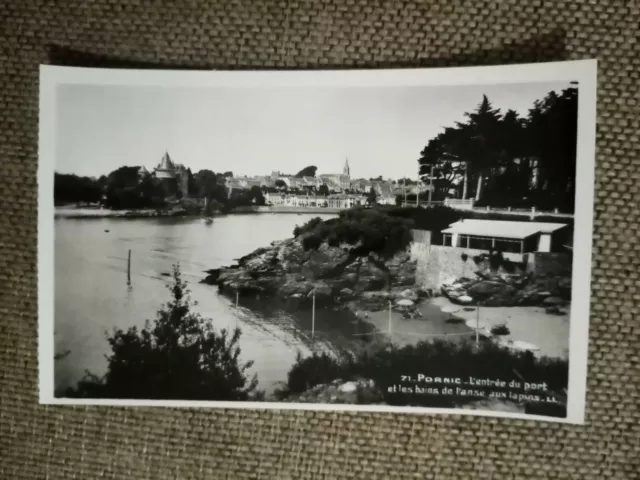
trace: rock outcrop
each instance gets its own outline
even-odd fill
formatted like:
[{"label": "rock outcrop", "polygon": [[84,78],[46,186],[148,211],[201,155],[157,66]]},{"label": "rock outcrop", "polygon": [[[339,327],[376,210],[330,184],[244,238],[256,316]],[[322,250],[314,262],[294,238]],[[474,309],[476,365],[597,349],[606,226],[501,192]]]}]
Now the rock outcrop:
[{"label": "rock outcrop", "polygon": [[[467,303],[486,306],[538,306],[545,307],[549,313],[564,314],[564,309],[571,302],[571,276],[549,274],[540,276],[521,274],[486,273],[477,272],[475,279],[461,278],[449,284],[441,286],[442,293],[454,303]],[[470,302],[465,297],[471,298]]]},{"label": "rock outcrop", "polygon": [[299,239],[294,238],[272,243],[269,247],[259,249],[237,260],[237,264],[225,268],[210,270],[203,282],[218,286],[221,291],[262,294],[285,298],[306,298],[315,293],[316,300],[338,303],[359,299],[376,308],[386,308],[389,302],[397,298],[416,300],[425,294],[415,286],[416,261],[410,259],[409,251],[400,251],[390,258],[384,258],[372,252],[365,256],[354,253],[355,246],[345,244],[333,247],[324,242],[318,249],[305,249]]}]

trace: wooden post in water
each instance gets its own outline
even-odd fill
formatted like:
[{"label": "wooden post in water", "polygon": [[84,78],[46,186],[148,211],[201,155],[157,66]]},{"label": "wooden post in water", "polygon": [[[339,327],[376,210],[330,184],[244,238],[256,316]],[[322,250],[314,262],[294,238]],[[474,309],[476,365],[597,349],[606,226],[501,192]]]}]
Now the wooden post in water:
[{"label": "wooden post in water", "polygon": [[312,296],[312,330],[311,334],[313,340],[314,337],[315,329],[315,291],[313,291]]},{"label": "wooden post in water", "polygon": [[129,285],[131,282],[131,249],[128,250],[128,255],[127,274],[127,281]]}]

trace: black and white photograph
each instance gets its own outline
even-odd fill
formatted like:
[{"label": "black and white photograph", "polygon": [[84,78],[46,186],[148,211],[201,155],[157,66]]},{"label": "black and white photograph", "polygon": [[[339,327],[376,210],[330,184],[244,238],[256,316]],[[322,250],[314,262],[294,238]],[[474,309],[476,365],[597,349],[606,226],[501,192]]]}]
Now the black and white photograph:
[{"label": "black and white photograph", "polygon": [[596,65],[594,60],[506,66],[400,70],[180,72],[41,67],[39,179],[39,328],[40,396],[41,403],[343,410],[485,415],[583,423],[586,387],[594,176]]}]

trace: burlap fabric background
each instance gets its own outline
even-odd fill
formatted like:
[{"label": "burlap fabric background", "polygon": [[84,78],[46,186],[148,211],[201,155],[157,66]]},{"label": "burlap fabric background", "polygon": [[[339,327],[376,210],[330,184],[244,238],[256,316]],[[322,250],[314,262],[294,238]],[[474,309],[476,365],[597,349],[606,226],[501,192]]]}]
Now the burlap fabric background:
[{"label": "burlap fabric background", "polygon": [[[0,4],[0,213],[0,479],[178,478],[375,479],[511,479],[532,478],[617,479],[640,478],[640,327],[637,315],[640,298],[639,196],[640,162],[639,70],[640,62],[640,6],[632,1],[454,1],[284,0],[276,2],[206,1],[162,2],[100,0],[63,2],[3,0]],[[600,60],[598,117],[596,233],[589,365],[587,425],[576,426],[474,417],[301,412],[45,407],[37,403],[36,217],[37,193],[38,63],[91,63],[100,57],[168,66],[233,68],[446,66],[593,58]]]}]

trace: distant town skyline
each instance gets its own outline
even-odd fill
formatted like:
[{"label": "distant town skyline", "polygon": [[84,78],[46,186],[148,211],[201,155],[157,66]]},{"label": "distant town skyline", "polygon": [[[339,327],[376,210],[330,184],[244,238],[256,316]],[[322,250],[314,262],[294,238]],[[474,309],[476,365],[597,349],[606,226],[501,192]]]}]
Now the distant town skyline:
[{"label": "distant town skyline", "polygon": [[269,175],[273,170],[293,175],[308,165],[316,165],[318,175],[341,173],[348,158],[352,178],[417,178],[419,154],[427,142],[444,128],[464,119],[464,113],[474,110],[486,94],[494,107],[504,111],[512,109],[525,117],[535,101],[553,90],[559,91],[570,86],[568,82],[461,86],[334,88],[269,88],[245,89],[223,88],[180,88],[65,85],[58,86],[56,171],[97,178],[125,165],[141,165],[150,170],[156,166],[166,151],[176,163],[183,164],[195,173],[203,168],[218,172],[232,171],[235,176]]}]

